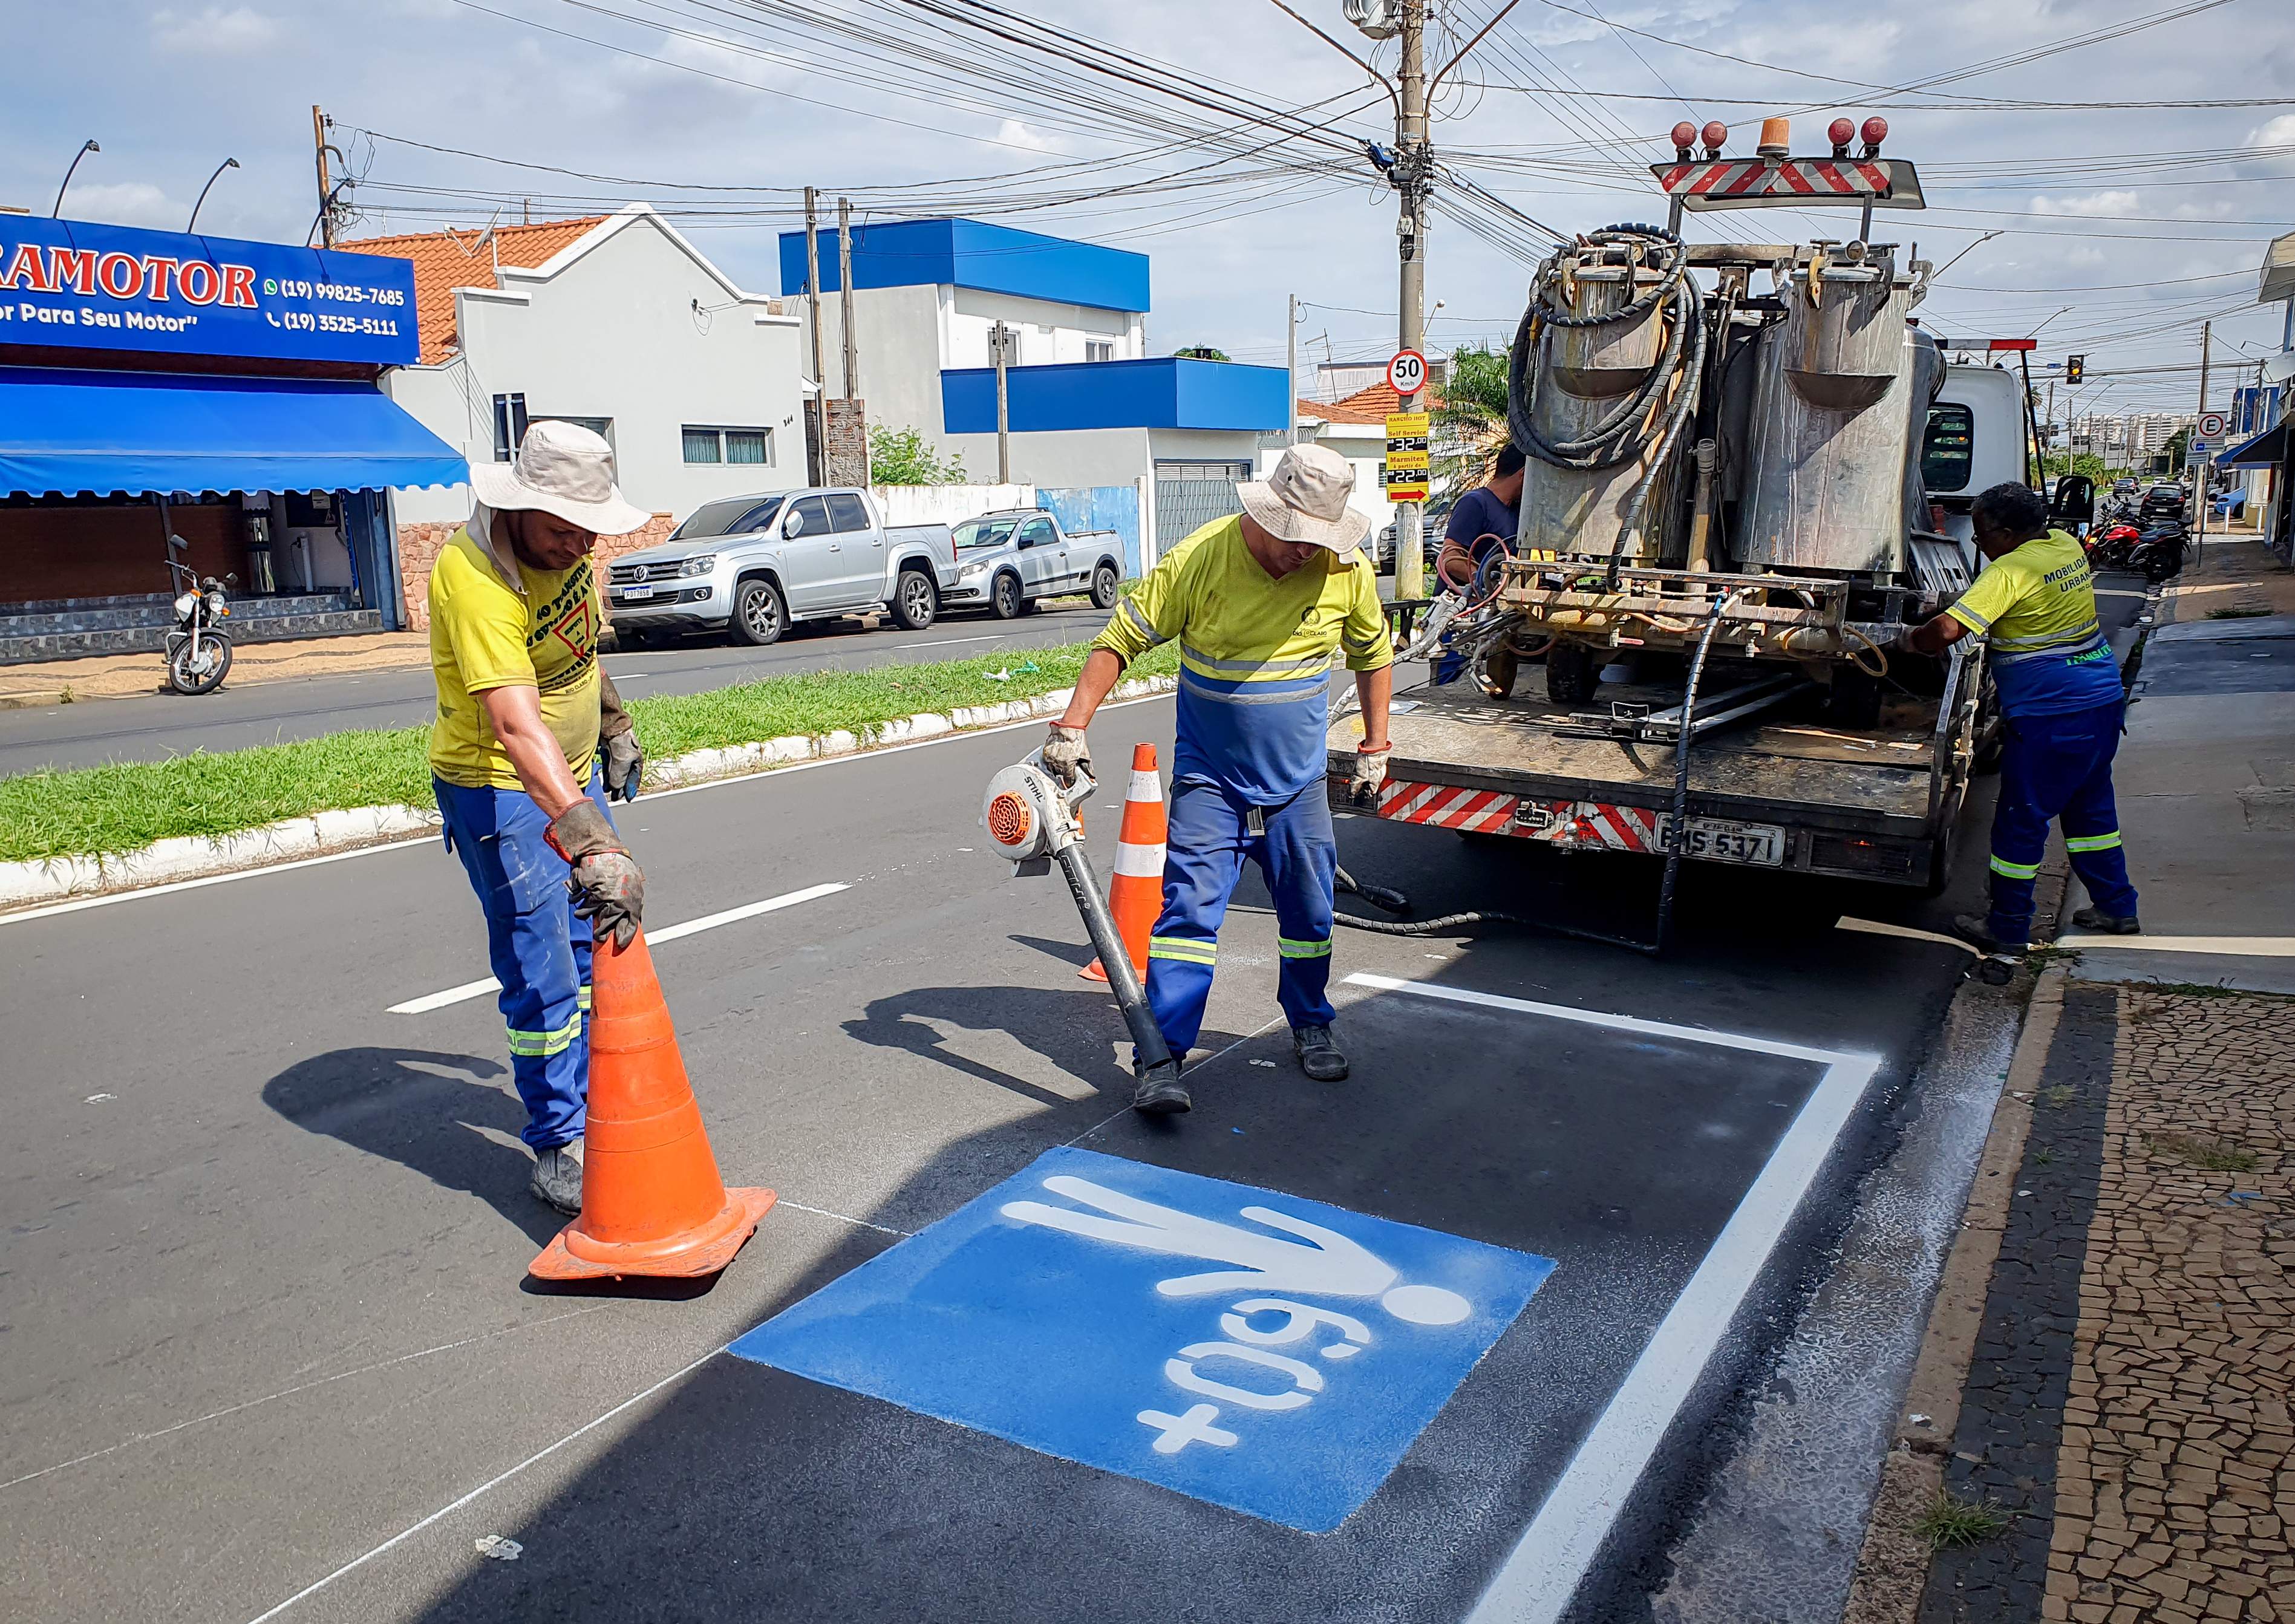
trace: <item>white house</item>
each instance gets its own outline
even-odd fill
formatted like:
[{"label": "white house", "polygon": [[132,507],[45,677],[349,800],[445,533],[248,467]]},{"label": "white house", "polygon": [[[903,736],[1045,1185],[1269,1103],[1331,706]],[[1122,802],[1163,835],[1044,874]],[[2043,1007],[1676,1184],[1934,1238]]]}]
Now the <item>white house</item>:
[{"label": "white house", "polygon": [[[507,460],[528,420],[552,417],[592,427],[613,443],[625,495],[658,516],[646,532],[604,548],[608,554],[652,543],[696,507],[717,497],[801,486],[807,474],[802,403],[812,386],[803,371],[801,324],[773,299],[739,288],[648,205],[631,204],[612,216],[368,240],[341,246],[414,261],[421,362],[385,375],[390,398],[470,461]],[[395,491],[393,503],[412,623],[423,624],[428,572],[439,545],[470,510],[468,486]]]}]

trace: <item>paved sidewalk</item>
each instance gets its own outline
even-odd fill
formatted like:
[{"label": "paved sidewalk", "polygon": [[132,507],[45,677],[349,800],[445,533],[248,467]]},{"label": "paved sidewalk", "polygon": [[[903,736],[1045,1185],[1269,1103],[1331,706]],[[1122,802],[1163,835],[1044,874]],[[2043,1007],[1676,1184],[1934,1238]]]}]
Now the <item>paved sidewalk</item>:
[{"label": "paved sidewalk", "polygon": [[[228,681],[235,686],[422,665],[429,659],[427,632],[366,633],[237,645]],[[168,690],[162,655],[153,652],[135,652],[0,667],[0,709],[38,707],[91,699],[136,697]]]}]

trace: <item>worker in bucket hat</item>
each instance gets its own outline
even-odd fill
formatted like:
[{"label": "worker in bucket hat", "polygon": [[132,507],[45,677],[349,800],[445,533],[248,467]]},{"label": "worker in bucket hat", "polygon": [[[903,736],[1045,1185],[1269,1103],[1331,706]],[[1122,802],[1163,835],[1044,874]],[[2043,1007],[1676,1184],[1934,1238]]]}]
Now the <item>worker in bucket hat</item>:
[{"label": "worker in bucket hat", "polygon": [[[1274,901],[1280,960],[1277,999],[1292,1028],[1295,1056],[1309,1078],[1331,1082],[1346,1077],[1349,1065],[1332,1036],[1335,1013],[1327,996],[1336,859],[1325,782],[1328,676],[1337,656],[1354,674],[1364,724],[1350,786],[1359,802],[1374,803],[1385,774],[1393,651],[1363,541],[1369,519],[1347,503],[1355,484],[1352,465],[1326,446],[1289,448],[1266,480],[1238,485],[1242,513],[1202,526],[1169,551],[1118,609],[1095,642],[1065,714],[1052,725],[1042,759],[1064,785],[1090,766],[1084,730],[1129,662],[1164,641],[1180,641],[1178,731],[1161,915],[1152,930],[1146,993],[1172,1054],[1183,1059],[1199,1034],[1215,966],[1219,927],[1246,856],[1259,864]],[[1135,1108],[1148,1114],[1186,1111],[1192,1102],[1173,1072],[1149,1074],[1136,1066]]]},{"label": "worker in bucket hat", "polygon": [[641,924],[644,877],[607,815],[607,796],[635,797],[644,759],[633,726],[597,657],[602,610],[591,555],[598,536],[628,534],[650,518],[620,496],[610,446],[590,429],[546,419],[529,427],[512,462],[473,464],[474,513],[442,549],[429,578],[430,649],[438,702],[428,752],[447,845],[460,857],[483,910],[517,1088],[529,1116],[523,1138],[537,1156],[530,1188],[539,1199],[566,1214],[579,1212],[588,1071],[587,1032],[593,930],[626,945]]}]

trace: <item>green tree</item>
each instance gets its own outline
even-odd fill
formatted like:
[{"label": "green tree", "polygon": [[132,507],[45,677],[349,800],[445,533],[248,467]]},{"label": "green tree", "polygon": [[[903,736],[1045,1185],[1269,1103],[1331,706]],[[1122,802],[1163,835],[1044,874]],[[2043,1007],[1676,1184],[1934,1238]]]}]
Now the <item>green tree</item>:
[{"label": "green tree", "polygon": [[1197,345],[1179,348],[1173,352],[1175,357],[1224,363],[1230,361],[1230,357],[1224,352],[1215,347],[1204,345]]},{"label": "green tree", "polygon": [[1450,489],[1464,489],[1482,480],[1491,459],[1507,438],[1508,348],[1464,346],[1452,353],[1438,404],[1431,409],[1433,469],[1436,485]]},{"label": "green tree", "polygon": [[960,453],[942,461],[916,428],[895,428],[876,422],[870,427],[871,476],[876,484],[890,486],[931,486],[965,484],[969,480]]}]

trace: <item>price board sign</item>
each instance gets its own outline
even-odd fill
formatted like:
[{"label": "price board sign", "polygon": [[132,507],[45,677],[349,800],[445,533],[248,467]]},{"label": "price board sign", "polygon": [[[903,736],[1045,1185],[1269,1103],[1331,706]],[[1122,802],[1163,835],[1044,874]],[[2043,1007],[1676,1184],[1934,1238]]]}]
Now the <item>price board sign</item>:
[{"label": "price board sign", "polygon": [[1410,450],[1389,449],[1384,464],[1384,478],[1387,498],[1394,502],[1423,502],[1428,494],[1430,475],[1429,454],[1425,449]]}]

